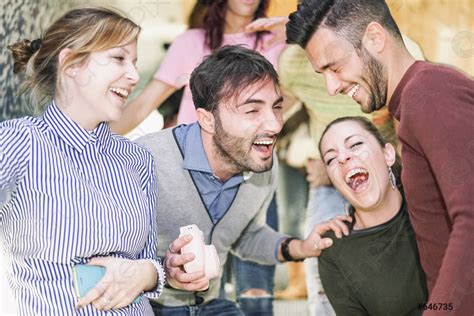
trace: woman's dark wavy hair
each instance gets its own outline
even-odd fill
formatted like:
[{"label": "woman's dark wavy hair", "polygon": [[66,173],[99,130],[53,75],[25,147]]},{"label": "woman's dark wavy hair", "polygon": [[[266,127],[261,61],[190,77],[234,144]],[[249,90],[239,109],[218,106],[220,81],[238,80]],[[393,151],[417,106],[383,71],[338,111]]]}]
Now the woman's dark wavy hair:
[{"label": "woman's dark wavy hair", "polygon": [[[208,7],[203,19],[203,27],[205,31],[206,41],[206,45],[213,51],[222,45],[224,32],[225,20],[225,15],[227,7],[227,0],[204,0],[203,3],[207,4]],[[254,15],[254,20],[262,17],[266,17],[266,13],[269,5],[269,0],[261,0],[257,9]],[[256,48],[264,32],[256,32],[256,40],[254,48]]]},{"label": "woman's dark wavy hair", "polygon": [[[372,122],[368,119],[364,117],[360,116],[348,116],[344,117],[338,118],[329,123],[323,132],[318,145],[319,150],[321,155],[321,159],[323,159],[321,149],[321,144],[322,140],[327,132],[332,126],[342,122],[352,121],[357,123],[368,132],[375,137],[379,145],[383,148],[387,142],[386,142],[384,138],[380,132]],[[396,154],[396,158],[394,163],[391,167],[396,179],[397,183],[397,187],[403,195],[403,186],[401,180],[401,175],[402,167],[400,158],[398,154]]]}]

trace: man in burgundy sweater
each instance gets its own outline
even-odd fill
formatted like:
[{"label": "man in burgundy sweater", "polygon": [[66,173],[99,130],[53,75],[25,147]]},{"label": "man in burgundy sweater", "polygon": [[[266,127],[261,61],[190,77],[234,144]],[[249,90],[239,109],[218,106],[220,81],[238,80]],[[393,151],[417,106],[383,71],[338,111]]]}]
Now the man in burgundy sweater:
[{"label": "man in burgundy sweater", "polygon": [[472,315],[474,311],[474,81],[460,72],[449,67],[417,61],[406,50],[399,30],[384,1],[372,0],[305,0],[291,16],[287,26],[287,41],[303,47],[315,70],[325,76],[328,91],[332,96],[340,93],[347,94],[360,105],[363,111],[369,113],[388,105],[390,113],[399,121],[398,136],[402,145],[403,179],[411,222],[415,230],[422,265],[426,273],[430,298],[428,304],[419,306],[426,310],[425,315],[452,313],[456,315]]}]

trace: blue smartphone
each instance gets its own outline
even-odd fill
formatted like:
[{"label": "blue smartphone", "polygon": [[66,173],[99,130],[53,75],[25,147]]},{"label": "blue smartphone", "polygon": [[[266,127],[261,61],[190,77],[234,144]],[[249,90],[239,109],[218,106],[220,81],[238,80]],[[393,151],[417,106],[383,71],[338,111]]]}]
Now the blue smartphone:
[{"label": "blue smartphone", "polygon": [[[89,265],[83,264],[78,264],[73,267],[73,278],[75,291],[78,298],[84,297],[91,289],[95,287],[98,282],[102,279],[106,272],[106,268],[102,266]],[[137,303],[141,301],[141,296],[138,296],[132,303]]]}]

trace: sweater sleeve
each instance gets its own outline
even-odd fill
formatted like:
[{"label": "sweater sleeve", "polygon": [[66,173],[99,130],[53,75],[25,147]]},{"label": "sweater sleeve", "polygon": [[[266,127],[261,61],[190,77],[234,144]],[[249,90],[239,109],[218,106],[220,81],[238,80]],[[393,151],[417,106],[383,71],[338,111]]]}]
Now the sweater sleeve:
[{"label": "sweater sleeve", "polygon": [[[452,70],[447,70],[441,75],[429,72],[421,72],[418,82],[423,82],[430,93],[422,93],[421,97],[418,90],[416,99],[424,98],[417,106],[422,109],[423,121],[419,121],[420,115],[412,115],[418,117],[418,123],[413,116],[410,126],[411,133],[416,136],[416,140],[430,167],[437,184],[452,227],[449,236],[446,249],[437,280],[430,294],[430,302],[437,303],[453,303],[455,313],[461,315],[471,314],[474,309],[474,302],[472,294],[474,290],[474,252],[472,248],[474,241],[474,174],[474,81]],[[436,311],[427,311],[424,315],[436,314]],[[436,230],[436,226],[429,229]]]},{"label": "sweater sleeve", "polygon": [[322,255],[318,259],[318,265],[321,282],[329,300],[337,315],[349,315],[353,316],[362,315],[368,315],[368,312],[363,307],[355,298],[355,296],[348,285],[343,273],[339,270],[330,250],[324,250]]},{"label": "sweater sleeve", "polygon": [[274,155],[274,162],[267,196],[260,207],[258,212],[243,232],[238,240],[233,246],[233,251],[240,257],[258,262],[262,264],[266,264],[270,265],[279,263],[277,256],[275,256],[275,250],[279,245],[282,239],[285,235],[275,231],[266,224],[266,214],[276,189],[277,180],[276,177],[276,173],[278,169],[276,158]]},{"label": "sweater sleeve", "polygon": [[144,293],[148,298],[157,299],[163,291],[165,283],[165,274],[161,258],[156,257],[157,241],[157,228],[156,201],[157,197],[156,192],[157,189],[156,184],[156,178],[153,157],[148,154],[148,164],[145,172],[143,173],[142,180],[143,191],[148,196],[148,215],[150,219],[150,229],[148,239],[142,252],[139,256],[140,259],[147,259],[152,263],[156,270],[157,276],[157,284],[155,288],[149,291]]}]

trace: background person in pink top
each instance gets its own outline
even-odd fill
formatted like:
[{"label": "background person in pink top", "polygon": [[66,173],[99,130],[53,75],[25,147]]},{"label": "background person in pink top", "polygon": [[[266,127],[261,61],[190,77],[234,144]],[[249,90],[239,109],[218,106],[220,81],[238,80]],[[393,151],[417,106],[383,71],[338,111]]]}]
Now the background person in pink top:
[{"label": "background person in pink top", "polygon": [[153,110],[157,108],[174,92],[184,86],[185,88],[177,120],[178,124],[191,123],[196,121],[195,109],[188,84],[190,75],[196,66],[202,61],[203,57],[210,54],[214,49],[226,45],[244,45],[249,48],[257,50],[277,68],[277,61],[280,54],[287,45],[283,42],[267,47],[268,42],[272,39],[273,35],[268,32],[245,33],[245,26],[257,18],[264,17],[269,4],[269,0],[226,0],[200,1],[207,6],[203,21],[203,27],[188,30],[174,40],[154,77],[137,97],[128,104],[122,119],[111,126],[113,131],[122,134],[129,132],[146,118]]}]

